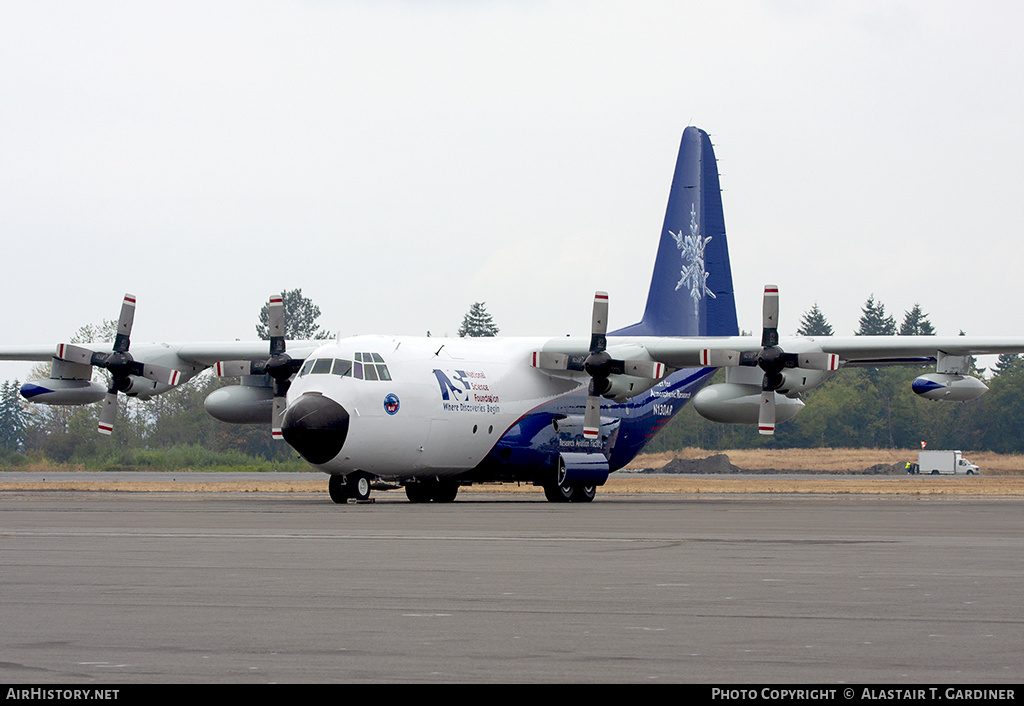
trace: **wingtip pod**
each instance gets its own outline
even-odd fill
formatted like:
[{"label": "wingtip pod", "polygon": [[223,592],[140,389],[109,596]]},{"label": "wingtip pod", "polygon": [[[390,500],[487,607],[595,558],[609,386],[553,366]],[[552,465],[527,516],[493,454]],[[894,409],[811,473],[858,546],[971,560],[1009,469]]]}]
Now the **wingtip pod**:
[{"label": "wingtip pod", "polygon": [[976,378],[966,375],[942,373],[927,373],[913,380],[911,387],[915,394],[926,399],[937,401],[968,401],[976,399],[986,393],[989,388],[984,382]]}]

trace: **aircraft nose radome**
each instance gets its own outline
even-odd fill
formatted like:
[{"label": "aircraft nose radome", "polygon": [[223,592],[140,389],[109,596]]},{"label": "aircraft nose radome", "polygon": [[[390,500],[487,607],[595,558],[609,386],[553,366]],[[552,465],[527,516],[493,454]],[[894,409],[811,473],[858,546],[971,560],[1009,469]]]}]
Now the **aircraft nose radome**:
[{"label": "aircraft nose radome", "polygon": [[333,400],[318,393],[305,393],[287,408],[282,421],[282,434],[287,443],[311,464],[323,464],[334,458],[340,451],[346,439],[349,426],[349,414],[342,406]]}]

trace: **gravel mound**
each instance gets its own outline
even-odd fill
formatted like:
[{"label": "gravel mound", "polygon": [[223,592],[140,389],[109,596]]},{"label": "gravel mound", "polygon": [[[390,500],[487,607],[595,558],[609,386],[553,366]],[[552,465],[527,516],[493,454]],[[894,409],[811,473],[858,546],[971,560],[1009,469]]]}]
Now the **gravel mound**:
[{"label": "gravel mound", "polygon": [[727,454],[718,454],[702,459],[675,459],[669,462],[659,470],[655,471],[661,473],[697,474],[720,474],[743,473],[744,471],[731,463]]},{"label": "gravel mound", "polygon": [[[727,454],[718,454],[702,459],[675,459],[668,462],[661,469],[645,469],[640,472],[649,473],[672,474],[732,474],[755,475],[790,474],[805,473],[807,472],[784,469],[743,469],[733,465]],[[901,463],[889,464],[881,463],[859,471],[854,470],[835,474],[840,475],[898,475],[906,473],[905,464]]]}]

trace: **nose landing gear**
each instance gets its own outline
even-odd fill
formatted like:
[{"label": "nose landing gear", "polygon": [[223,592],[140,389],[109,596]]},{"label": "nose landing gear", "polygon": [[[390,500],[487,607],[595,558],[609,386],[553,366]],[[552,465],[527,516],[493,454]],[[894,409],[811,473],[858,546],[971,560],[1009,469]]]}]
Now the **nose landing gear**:
[{"label": "nose landing gear", "polygon": [[359,502],[367,501],[370,497],[371,485],[370,477],[364,473],[354,473],[347,476],[335,475],[330,475],[328,487],[330,497],[335,503],[344,504],[350,499]]}]

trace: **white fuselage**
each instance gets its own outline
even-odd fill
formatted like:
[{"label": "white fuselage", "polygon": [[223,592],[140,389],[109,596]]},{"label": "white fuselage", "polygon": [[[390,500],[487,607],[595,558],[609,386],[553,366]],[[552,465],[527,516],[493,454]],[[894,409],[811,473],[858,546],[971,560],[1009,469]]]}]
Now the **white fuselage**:
[{"label": "white fuselage", "polygon": [[[385,336],[361,336],[334,341],[315,350],[288,390],[289,405],[304,394],[318,393],[340,404],[349,414],[348,434],[339,455],[317,467],[328,473],[368,472],[382,478],[397,480],[427,473],[442,476],[464,472],[480,463],[507,430],[530,410],[585,387],[586,378],[578,374],[556,377],[529,365],[530,354],[549,339],[412,338]],[[351,360],[353,374],[337,374]],[[329,371],[328,364],[315,361],[337,360]],[[366,368],[374,366],[372,375]]]}]

